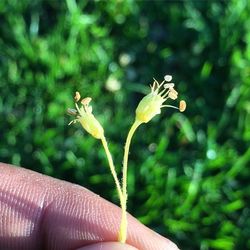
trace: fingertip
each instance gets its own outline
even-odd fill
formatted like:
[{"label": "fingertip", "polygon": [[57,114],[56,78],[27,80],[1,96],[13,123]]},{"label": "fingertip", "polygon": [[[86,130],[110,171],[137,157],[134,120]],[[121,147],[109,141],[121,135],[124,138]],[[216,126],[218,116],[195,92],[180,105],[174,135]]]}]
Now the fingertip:
[{"label": "fingertip", "polygon": [[[178,247],[172,242],[149,229],[134,218],[128,214],[128,233],[126,242],[131,245],[121,244],[116,242],[120,224],[121,210],[109,202],[82,187],[58,180],[24,169],[6,165],[0,163],[0,215],[5,219],[0,224],[0,232],[6,232],[6,242],[0,241],[0,249],[16,249],[16,244],[18,244],[19,248],[32,249],[41,241],[50,249],[74,249],[79,248],[87,250],[108,250],[123,249],[133,250],[137,249],[144,250],[178,250]],[[94,242],[94,245],[85,246]],[[96,244],[98,241],[103,243]],[[2,245],[6,244],[7,248]]]},{"label": "fingertip", "polygon": [[103,243],[99,243],[91,245],[76,249],[77,250],[138,250],[138,249],[130,245],[124,244],[117,242],[101,242]]}]

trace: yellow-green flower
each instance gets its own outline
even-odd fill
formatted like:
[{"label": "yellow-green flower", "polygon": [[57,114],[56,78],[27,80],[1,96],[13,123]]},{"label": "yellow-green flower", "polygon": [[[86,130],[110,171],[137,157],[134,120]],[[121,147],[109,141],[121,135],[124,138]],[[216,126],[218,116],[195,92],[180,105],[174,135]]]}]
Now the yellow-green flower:
[{"label": "yellow-green flower", "polygon": [[74,109],[68,109],[68,114],[76,116],[77,119],[72,120],[69,124],[69,125],[73,123],[80,122],[83,128],[90,134],[97,139],[99,139],[103,138],[104,134],[104,132],[103,128],[99,122],[92,113],[92,106],[89,105],[91,98],[87,97],[81,100],[81,107],[79,107],[77,103],[81,98],[79,92],[76,92],[74,99],[75,99],[75,104],[76,110]]},{"label": "yellow-green flower", "polygon": [[186,107],[186,103],[182,100],[180,103],[179,108],[171,105],[163,105],[166,100],[170,98],[170,99],[174,100],[178,98],[178,93],[174,88],[175,84],[173,83],[168,83],[172,80],[172,76],[168,75],[166,75],[161,83],[158,83],[158,81],[154,79],[153,85],[151,87],[151,92],[142,99],[139,104],[136,110],[136,120],[140,122],[145,123],[149,122],[154,116],[161,113],[161,108],[166,107],[170,107],[178,109],[182,112],[184,111]]}]

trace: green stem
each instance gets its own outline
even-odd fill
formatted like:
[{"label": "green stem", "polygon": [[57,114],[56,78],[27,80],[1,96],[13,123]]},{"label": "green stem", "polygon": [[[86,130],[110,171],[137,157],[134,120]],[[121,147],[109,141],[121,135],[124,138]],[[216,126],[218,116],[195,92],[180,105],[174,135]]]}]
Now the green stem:
[{"label": "green stem", "polygon": [[123,207],[123,195],[122,191],[117,175],[114,164],[113,165],[113,160],[110,152],[108,146],[105,136],[104,135],[101,139],[103,145],[108,161],[111,172],[115,182],[118,193],[118,194],[120,201],[121,207]]},{"label": "green stem", "polygon": [[140,121],[136,120],[135,121],[131,127],[128,134],[125,145],[124,156],[123,161],[123,165],[122,176],[123,174],[122,183],[123,201],[121,205],[122,209],[122,215],[120,229],[119,236],[119,240],[121,243],[125,243],[126,242],[127,234],[127,217],[126,213],[127,207],[127,176],[128,158],[129,150],[132,138],[134,133],[141,123]]}]

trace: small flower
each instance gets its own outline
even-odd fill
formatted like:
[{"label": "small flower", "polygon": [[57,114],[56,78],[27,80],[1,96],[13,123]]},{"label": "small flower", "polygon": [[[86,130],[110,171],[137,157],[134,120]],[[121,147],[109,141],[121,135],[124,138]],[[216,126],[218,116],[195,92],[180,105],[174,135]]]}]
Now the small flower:
[{"label": "small flower", "polygon": [[103,138],[104,134],[104,130],[99,122],[92,113],[92,106],[89,105],[91,98],[87,97],[81,100],[82,107],[81,105],[80,109],[77,103],[81,98],[80,93],[76,92],[74,97],[75,101],[75,105],[76,109],[69,109],[67,110],[68,114],[75,116],[77,119],[72,120],[69,124],[69,125],[73,123],[80,122],[83,128],[90,134],[94,137],[98,139],[99,139]]},{"label": "small flower", "polygon": [[[142,99],[138,106],[136,110],[136,120],[140,122],[145,123],[149,122],[154,116],[161,113],[161,108],[166,107],[171,107],[177,109],[179,109],[182,113],[186,108],[186,102],[182,100],[183,101],[180,101],[179,107],[177,107],[170,105],[163,105],[164,102],[168,99],[176,100],[178,97],[178,93],[174,88],[175,84],[173,83],[169,83],[172,79],[172,75],[166,75],[163,81],[159,84],[157,80],[154,79],[153,85],[151,87],[151,92]],[[164,82],[169,82],[167,83]]]}]

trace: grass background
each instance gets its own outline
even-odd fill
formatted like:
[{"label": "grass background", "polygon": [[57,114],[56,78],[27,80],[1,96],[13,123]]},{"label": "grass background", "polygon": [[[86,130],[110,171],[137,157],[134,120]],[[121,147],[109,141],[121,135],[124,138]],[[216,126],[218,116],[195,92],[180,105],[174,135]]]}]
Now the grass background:
[{"label": "grass background", "polygon": [[123,146],[129,126],[133,121],[135,108],[148,89],[153,77],[161,80],[165,74],[173,74],[181,98],[187,100],[188,108],[184,114],[167,109],[151,122],[140,127],[133,140],[129,163],[129,211],[149,227],[175,241],[181,249],[228,249],[250,249],[250,170],[250,128],[250,6],[247,0],[215,1],[82,1],[67,0],[63,1],[49,0],[0,0],[0,161],[23,166],[58,178],[81,184],[113,202],[118,203],[113,181],[108,169],[104,152],[99,142],[83,132],[79,126],[66,126],[70,119],[64,111],[73,105],[72,97],[77,89],[85,96],[92,96],[94,113],[102,123],[119,172],[121,166]]}]

